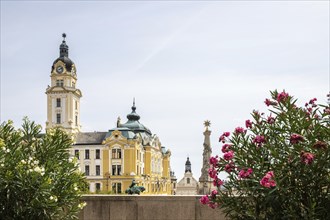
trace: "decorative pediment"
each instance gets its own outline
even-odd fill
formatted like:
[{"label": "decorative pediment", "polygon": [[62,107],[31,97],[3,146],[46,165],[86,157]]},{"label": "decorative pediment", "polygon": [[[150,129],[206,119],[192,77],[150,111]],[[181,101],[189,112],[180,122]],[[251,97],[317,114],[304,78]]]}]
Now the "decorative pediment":
[{"label": "decorative pediment", "polygon": [[127,141],[127,139],[123,136],[121,132],[117,130],[114,130],[109,137],[105,139],[102,143],[102,144],[107,145],[112,145],[114,143],[123,142],[121,143],[126,143]]}]

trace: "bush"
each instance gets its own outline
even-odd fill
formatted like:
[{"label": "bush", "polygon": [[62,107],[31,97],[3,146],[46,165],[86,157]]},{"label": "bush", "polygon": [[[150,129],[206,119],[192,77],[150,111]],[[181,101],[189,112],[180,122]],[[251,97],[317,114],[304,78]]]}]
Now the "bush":
[{"label": "bush", "polygon": [[[253,120],[246,120],[245,128],[237,127],[233,133],[226,132],[221,135],[219,140],[222,144],[223,157],[216,156],[210,158],[211,167],[209,173],[218,189],[201,198],[201,202],[213,208],[220,206],[229,218],[238,219],[327,219],[330,208],[330,157],[329,153],[330,133],[330,106],[318,105],[315,98],[306,103],[304,107],[296,107],[296,99],[284,92],[273,91],[270,99],[266,99],[265,103],[269,108],[270,114],[266,115],[257,111],[252,112]],[[229,175],[225,182],[218,179],[219,172],[225,172]]]},{"label": "bush", "polygon": [[23,121],[22,129],[15,129],[11,121],[5,122],[0,125],[0,213],[1,219],[70,219],[77,218],[77,213],[86,204],[80,202],[82,192],[86,190],[86,184],[84,176],[79,171],[76,158],[70,158],[68,149],[72,146],[71,136],[59,129],[51,130],[45,134],[40,134],[41,130],[41,126],[34,123],[25,118]]}]

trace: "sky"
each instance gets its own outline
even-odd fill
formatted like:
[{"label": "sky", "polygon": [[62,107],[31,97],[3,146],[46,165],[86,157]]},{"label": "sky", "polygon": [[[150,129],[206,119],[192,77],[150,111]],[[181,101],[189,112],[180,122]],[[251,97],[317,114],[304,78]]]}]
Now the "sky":
[{"label": "sky", "polygon": [[204,120],[211,120],[211,143],[213,154],[220,154],[221,145],[217,140],[224,131],[231,131],[238,126],[244,126],[245,119],[251,119],[251,112],[255,109],[267,113],[267,109],[263,102],[271,90],[285,90],[298,99],[301,106],[310,99],[316,97],[319,103],[327,103],[326,95],[330,90],[329,61],[329,1],[93,1],[1,1],[1,83],[0,122],[10,119],[19,127],[25,115],[45,127],[46,119],[46,96],[45,91],[50,82],[50,74],[52,63],[59,55],[59,46],[62,40],[62,32],[67,34],[66,41],[69,47],[69,57],[76,64],[78,79],[77,86],[83,93],[81,100],[81,122],[83,131],[105,131],[115,127],[118,115],[125,122],[135,96],[137,112],[141,117],[140,121],[159,137],[162,145],[171,150],[171,166],[179,181],[183,176],[186,157],[190,157],[194,178],[199,179],[202,163]]}]

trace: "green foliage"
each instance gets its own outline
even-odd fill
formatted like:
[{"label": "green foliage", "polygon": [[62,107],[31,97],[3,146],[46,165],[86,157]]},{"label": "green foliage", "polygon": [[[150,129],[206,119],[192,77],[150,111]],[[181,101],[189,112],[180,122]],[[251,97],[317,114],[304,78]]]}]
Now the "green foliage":
[{"label": "green foliage", "polygon": [[22,129],[15,129],[11,121],[5,122],[0,125],[0,219],[73,219],[77,218],[77,214],[85,204],[80,202],[82,192],[86,191],[87,184],[84,177],[80,172],[76,159],[70,157],[69,152],[72,142],[70,135],[59,129],[50,130],[45,134],[41,134],[41,126],[34,123],[25,118],[23,121]]},{"label": "green foliage", "polygon": [[[231,145],[223,149],[224,157],[212,157],[210,173],[216,170],[216,174],[225,171],[229,177],[223,186],[224,190],[219,190],[200,201],[211,206],[220,206],[231,219],[327,219],[330,208],[330,155],[329,151],[330,139],[330,106],[316,105],[316,99],[312,99],[303,107],[296,107],[296,99],[284,92],[280,93],[273,91],[270,99],[266,99],[265,103],[269,106],[270,116],[256,111],[252,113],[253,120],[246,122],[247,130],[236,128],[230,137],[221,136],[221,142]],[[228,157],[230,150],[233,154],[233,158]]]}]

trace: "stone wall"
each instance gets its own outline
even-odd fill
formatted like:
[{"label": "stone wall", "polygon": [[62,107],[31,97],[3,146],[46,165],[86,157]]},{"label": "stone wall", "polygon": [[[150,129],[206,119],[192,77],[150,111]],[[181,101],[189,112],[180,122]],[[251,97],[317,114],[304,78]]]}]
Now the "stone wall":
[{"label": "stone wall", "polygon": [[212,209],[199,203],[200,196],[151,196],[111,195],[85,195],[83,199],[87,204],[79,215],[79,220],[176,220],[174,219],[183,220],[225,220],[224,214],[218,209]]}]

